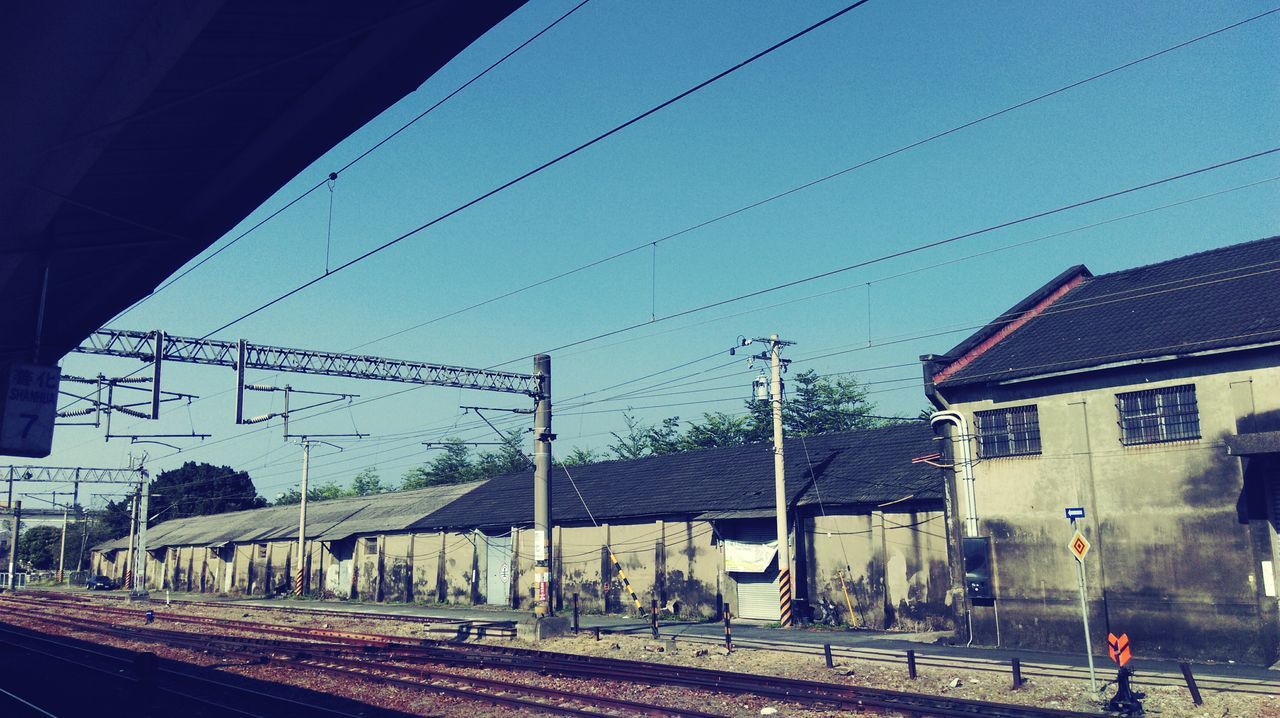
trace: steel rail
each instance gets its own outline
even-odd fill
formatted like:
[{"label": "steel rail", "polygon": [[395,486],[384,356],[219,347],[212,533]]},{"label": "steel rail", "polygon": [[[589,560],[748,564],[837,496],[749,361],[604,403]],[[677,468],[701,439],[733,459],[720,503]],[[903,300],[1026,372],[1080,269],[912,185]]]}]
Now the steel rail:
[{"label": "steel rail", "polygon": [[[411,615],[370,611],[359,611],[343,609],[313,608],[298,606],[274,606],[258,604],[234,603],[223,601],[180,599],[170,599],[167,604],[233,609],[248,609],[265,611],[340,618],[421,623],[457,624],[484,629],[496,635],[504,629],[510,629],[510,636],[514,637],[514,621],[504,620],[483,620]],[[91,599],[85,596],[33,588],[27,590],[27,594],[41,594],[41,600],[72,602],[90,602],[95,599],[122,601],[128,600],[128,596],[99,593]],[[159,603],[155,598],[151,601]]]},{"label": "steel rail", "polygon": [[1077,718],[1088,714],[1069,711],[918,694],[797,679],[755,675],[686,667],[673,667],[647,662],[597,658],[506,647],[433,644],[425,639],[415,643],[386,643],[385,649],[420,654],[423,660],[470,666],[523,669],[572,677],[630,681],[661,685],[674,685],[703,690],[768,696],[776,699],[834,707],[841,710],[864,710],[868,708],[885,708],[922,716],[991,716],[995,718]]},{"label": "steel rail", "polygon": [[[422,690],[435,691],[510,707],[569,715],[608,716],[614,715],[556,703],[534,701],[486,691],[512,692],[623,710],[647,716],[694,716],[698,718],[720,718],[718,714],[637,702],[616,698],[431,670],[410,666],[400,666],[371,661],[366,652],[356,651],[349,658],[332,654],[353,647],[347,644],[304,643],[230,636],[212,636],[150,628],[126,626],[87,619],[73,619],[0,605],[0,614],[7,613],[76,630],[89,630],[127,640],[159,643],[168,646],[254,659],[282,653],[290,658],[290,664],[361,677],[368,680],[394,683]],[[443,681],[467,684],[485,691],[470,690],[440,683]],[[201,677],[178,672],[182,677],[197,679]],[[355,659],[362,654],[365,660]]]}]

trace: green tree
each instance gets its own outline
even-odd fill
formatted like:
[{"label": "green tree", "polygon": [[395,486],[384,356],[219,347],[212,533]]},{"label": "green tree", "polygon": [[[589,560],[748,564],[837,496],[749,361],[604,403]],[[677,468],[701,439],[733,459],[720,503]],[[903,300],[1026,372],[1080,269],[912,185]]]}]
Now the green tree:
[{"label": "green tree", "polygon": [[559,463],[566,466],[577,466],[596,463],[605,459],[605,455],[594,450],[578,447],[562,458],[556,458]]},{"label": "green tree", "polygon": [[392,490],[391,486],[383,483],[378,474],[376,468],[370,467],[359,472],[353,480],[349,494],[355,496],[363,496],[384,493]]},{"label": "green tree", "polygon": [[459,439],[448,439],[445,443],[443,453],[435,457],[431,462],[409,470],[402,477],[402,489],[407,490],[423,488],[430,486],[463,483],[482,478],[478,472],[472,458],[470,448]]},{"label": "green tree", "polygon": [[[17,559],[22,565],[26,565],[36,570],[48,570],[57,568],[61,543],[61,527],[47,526],[35,526],[22,531],[18,543]],[[74,561],[76,547],[68,547],[69,558]],[[72,535],[69,531],[68,542]]]},{"label": "green tree", "polygon": [[[350,494],[332,480],[316,486],[309,486],[307,494],[309,502],[320,502],[344,497]],[[278,495],[273,505],[278,506],[299,504],[301,499],[301,492],[299,488],[290,488]]]},{"label": "green tree", "polygon": [[506,433],[504,439],[505,443],[499,446],[496,450],[483,453],[475,463],[475,472],[476,478],[489,478],[505,474],[526,471],[532,468],[532,462],[521,448],[520,441],[524,432],[517,430]]},{"label": "green tree", "polygon": [[615,441],[607,447],[616,459],[627,460],[640,458],[648,454],[649,449],[648,428],[642,422],[627,411],[623,415],[625,430],[624,435],[617,432],[610,432]]},{"label": "green tree", "polygon": [[235,470],[228,466],[217,466],[206,463],[186,462],[181,467],[161,472],[150,484],[150,513],[159,521],[263,507],[267,504],[259,495],[250,477],[246,472]]},{"label": "green tree", "polygon": [[[783,425],[786,436],[808,436],[876,427],[883,423],[871,417],[877,405],[867,400],[867,391],[853,378],[830,379],[810,370],[792,376],[790,396],[783,402]],[[753,399],[746,402],[749,415],[747,432],[748,440],[754,442],[771,440],[772,434],[772,407],[770,401]]]},{"label": "green tree", "polygon": [[624,414],[625,433],[610,432],[616,441],[607,447],[616,459],[632,459],[655,455],[669,454],[683,450],[679,417],[669,417],[654,425],[644,423],[628,412]]},{"label": "green tree", "polygon": [[741,445],[748,442],[749,424],[747,417],[737,417],[721,412],[704,414],[701,422],[691,424],[680,440],[682,450]]}]

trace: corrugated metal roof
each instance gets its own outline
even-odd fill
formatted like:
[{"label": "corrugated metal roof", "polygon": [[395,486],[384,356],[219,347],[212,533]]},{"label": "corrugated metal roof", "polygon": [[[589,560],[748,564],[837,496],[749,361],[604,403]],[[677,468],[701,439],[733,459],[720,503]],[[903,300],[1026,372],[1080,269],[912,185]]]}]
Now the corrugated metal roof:
[{"label": "corrugated metal roof", "polygon": [[[597,521],[752,510],[772,511],[775,494],[772,444],[751,445],[705,449],[625,461],[609,461],[568,468],[555,467],[551,490],[554,521],[561,522],[589,521],[584,501]],[[911,459],[938,450],[929,424],[914,421],[898,425],[785,440],[787,501],[792,505],[830,505],[877,504],[909,497],[921,501],[938,501],[944,495],[940,470]],[[493,478],[481,487],[413,525],[419,529],[528,525],[532,519],[532,473],[527,471]]]},{"label": "corrugated metal roof", "polygon": [[[308,503],[307,536],[313,540],[337,540],[363,533],[404,530],[423,518],[478,487],[485,482],[430,487],[423,489]],[[202,546],[217,547],[226,543],[249,543],[257,541],[297,539],[299,513],[297,504],[165,521],[148,529],[148,549],[176,546]],[[95,550],[104,551],[127,548],[130,539],[126,536],[94,546]]]}]

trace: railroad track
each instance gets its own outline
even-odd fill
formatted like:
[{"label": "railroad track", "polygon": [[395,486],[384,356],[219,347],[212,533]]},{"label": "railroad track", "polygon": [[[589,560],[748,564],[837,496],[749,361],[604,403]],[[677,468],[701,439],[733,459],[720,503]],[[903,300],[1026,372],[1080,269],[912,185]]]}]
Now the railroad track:
[{"label": "railroad track", "polygon": [[[21,608],[7,603],[0,610],[35,620],[46,620],[86,630],[97,630],[131,640],[146,640],[243,655],[277,655],[323,670],[363,671],[401,681],[422,681],[416,670],[440,676],[434,669],[407,667],[403,663],[430,663],[472,668],[494,668],[529,671],[575,678],[671,686],[739,695],[752,695],[818,708],[845,711],[889,711],[904,715],[927,716],[990,716],[994,718],[1064,718],[1090,715],[1075,712],[909,693],[813,681],[555,653],[505,646],[461,644],[437,641],[329,631],[321,633],[303,627],[253,623],[237,630],[257,630],[290,639],[195,636],[188,632],[120,625],[82,617],[53,616],[32,606],[30,598]],[[446,680],[461,680],[455,673]],[[697,715],[689,711],[678,711],[682,715]]]},{"label": "railroad track", "polygon": [[[211,601],[180,599],[169,599],[164,603],[175,605],[254,610],[309,616],[405,622],[417,624],[442,624],[442,628],[431,630],[442,633],[452,632],[450,626],[466,626],[485,631],[487,637],[515,637],[515,622],[508,620],[491,621],[364,611],[296,606],[283,606],[241,603],[225,601]],[[40,595],[43,600],[79,603],[93,603],[96,598],[123,602],[129,600],[127,595],[96,592],[92,598],[78,594],[34,589],[28,589],[26,595]],[[159,604],[158,600],[152,599],[150,603]]]},{"label": "railroad track", "polygon": [[[1196,675],[1196,682],[1201,692],[1217,692],[1272,696],[1280,693],[1280,681],[1263,680],[1205,675]],[[919,669],[935,668],[945,670],[974,671],[1009,675],[1011,670],[1008,661],[971,657],[960,659],[916,653],[916,664]],[[1088,682],[1090,677],[1086,668],[1057,664],[1022,661],[1020,665],[1023,678],[1046,677]],[[873,648],[854,648],[831,645],[833,659],[852,659],[886,663],[905,666],[904,652]],[[752,648],[819,657],[824,655],[824,646],[757,639],[742,639],[734,637],[734,648]],[[1171,686],[1185,688],[1185,679],[1178,673],[1143,670],[1133,684],[1137,687]],[[693,635],[675,632],[660,632],[660,638],[703,645],[723,645],[723,640],[716,637]],[[637,630],[616,631],[620,635],[639,634]],[[1105,677],[1107,669],[1103,668],[1099,670],[1099,677]],[[602,634],[608,635],[611,631],[603,630]]]},{"label": "railroad track", "polygon": [[96,687],[99,696],[92,700],[53,696],[46,689],[39,709],[41,714],[55,718],[103,713],[103,703],[127,703],[129,712],[141,716],[168,714],[178,711],[186,718],[241,716],[248,718],[283,718],[302,715],[324,718],[409,718],[404,713],[380,709],[326,694],[313,694],[314,698],[303,698],[304,690],[282,691],[274,684],[255,687],[249,682],[208,670],[165,661],[152,662],[144,659],[149,655],[105,646],[89,646],[79,641],[41,635],[31,630],[0,623],[0,634],[4,653],[21,655],[23,667],[39,670],[48,665],[58,666],[56,671],[45,671],[44,675],[73,676],[77,690],[87,692]]}]

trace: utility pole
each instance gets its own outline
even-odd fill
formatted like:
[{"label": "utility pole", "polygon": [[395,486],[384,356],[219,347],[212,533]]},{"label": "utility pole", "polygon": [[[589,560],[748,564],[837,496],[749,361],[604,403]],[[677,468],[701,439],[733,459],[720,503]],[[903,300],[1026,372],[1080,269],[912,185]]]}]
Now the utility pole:
[{"label": "utility pole", "polygon": [[534,577],[536,588],[535,615],[553,615],[554,604],[550,596],[551,519],[552,508],[551,504],[550,479],[552,464],[552,441],[556,438],[552,431],[551,379],[551,358],[543,353],[534,356],[534,377],[537,387],[534,427],[535,442],[534,457]]},{"label": "utility pole", "polygon": [[137,519],[137,506],[138,494],[134,493],[129,496],[130,504],[130,531],[128,548],[126,557],[125,578],[124,576],[125,589],[132,593],[134,585],[134,559]]},{"label": "utility pole", "polygon": [[146,539],[149,504],[149,482],[144,472],[141,477],[140,486],[139,508],[136,516],[137,528],[137,542],[138,546],[134,556],[135,561],[134,572],[134,585],[130,595],[130,599],[141,600],[147,600],[148,596],[146,577]]},{"label": "utility pole", "polygon": [[59,566],[57,576],[57,583],[62,584],[64,580],[64,568],[66,548],[66,539],[68,524],[68,507],[64,505],[63,509],[62,532],[60,544]]},{"label": "utility pole", "polygon": [[302,596],[304,592],[306,549],[306,515],[309,485],[309,457],[311,444],[310,440],[303,438],[301,442],[302,448],[302,470],[300,508],[298,539],[298,555],[294,591],[295,595]]},{"label": "utility pole", "polygon": [[13,593],[16,583],[16,556],[20,529],[19,529],[21,513],[21,501],[13,502],[12,500],[9,505],[12,512],[12,526],[7,578],[8,582],[7,588],[9,593]]},{"label": "utility pole", "polygon": [[794,626],[792,603],[793,598],[788,529],[782,414],[782,382],[781,377],[782,363],[781,348],[792,343],[780,341],[778,333],[769,337],[769,353],[771,372],[770,392],[771,396],[773,428],[776,516],[777,526],[777,558],[779,577],[780,623],[784,627]]}]

